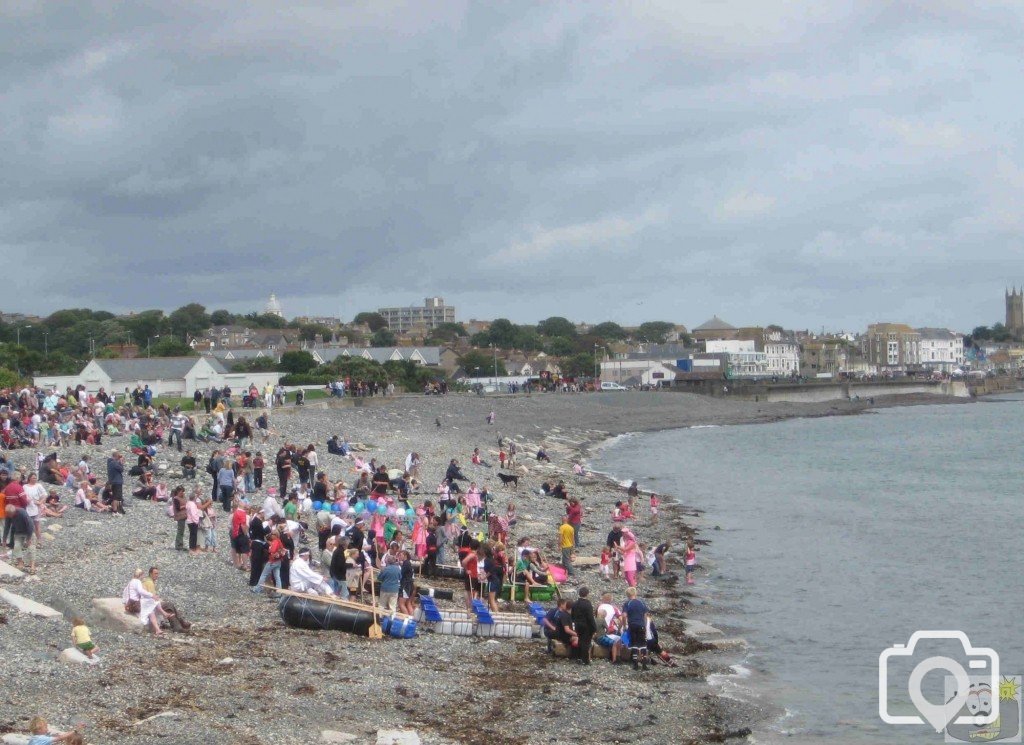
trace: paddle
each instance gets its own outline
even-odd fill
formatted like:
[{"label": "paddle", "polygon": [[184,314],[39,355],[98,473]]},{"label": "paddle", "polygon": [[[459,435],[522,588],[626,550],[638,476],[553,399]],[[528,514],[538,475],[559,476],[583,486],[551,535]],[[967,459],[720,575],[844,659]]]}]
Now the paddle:
[{"label": "paddle", "polygon": [[374,579],[372,569],[370,573],[371,593],[373,618],[373,622],[368,631],[369,638],[378,640],[383,638],[383,632],[381,627],[378,623],[377,614],[377,605],[376,594],[374,591]]},{"label": "paddle", "polygon": [[[272,587],[267,588],[280,594],[298,597],[357,610],[368,612],[373,612],[373,608],[362,603],[355,602],[336,597],[328,596],[323,596],[283,589],[279,589]],[[412,616],[396,612],[394,616],[402,620],[411,620]]]}]

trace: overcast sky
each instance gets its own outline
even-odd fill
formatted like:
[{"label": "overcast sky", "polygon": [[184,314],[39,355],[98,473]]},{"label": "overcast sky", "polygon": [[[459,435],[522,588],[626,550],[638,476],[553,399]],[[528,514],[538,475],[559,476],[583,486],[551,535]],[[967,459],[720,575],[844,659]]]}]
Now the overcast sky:
[{"label": "overcast sky", "polygon": [[0,6],[0,258],[24,283],[0,302],[0,310],[45,313],[60,307],[169,310],[190,301],[247,313],[276,291],[286,313],[341,315],[443,295],[462,319],[504,317],[528,323],[550,315],[631,324],[659,318],[695,326],[714,313],[737,325],[778,323],[793,328],[860,329],[876,319],[966,328],[1003,319],[1003,286],[1024,281],[1024,131],[1022,127],[1024,3],[941,0],[771,2],[744,0],[584,3],[333,2],[147,3],[4,2]]}]

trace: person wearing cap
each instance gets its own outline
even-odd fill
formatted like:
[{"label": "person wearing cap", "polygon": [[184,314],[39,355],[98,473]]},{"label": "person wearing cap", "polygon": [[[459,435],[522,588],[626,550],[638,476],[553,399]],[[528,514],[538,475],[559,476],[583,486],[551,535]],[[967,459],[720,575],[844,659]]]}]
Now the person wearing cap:
[{"label": "person wearing cap", "polygon": [[310,552],[309,548],[301,548],[297,556],[292,562],[290,568],[290,588],[296,591],[331,596],[335,594],[324,577],[309,566]]}]

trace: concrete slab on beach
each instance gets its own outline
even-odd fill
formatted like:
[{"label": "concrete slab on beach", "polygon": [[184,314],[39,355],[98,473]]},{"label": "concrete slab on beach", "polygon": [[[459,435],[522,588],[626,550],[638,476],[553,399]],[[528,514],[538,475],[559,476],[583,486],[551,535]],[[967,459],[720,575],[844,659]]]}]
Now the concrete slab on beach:
[{"label": "concrete slab on beach", "polygon": [[24,572],[3,561],[0,561],[0,578],[20,579],[25,576]]},{"label": "concrete slab on beach", "polygon": [[109,621],[121,629],[129,631],[140,631],[144,628],[137,616],[125,613],[122,599],[118,597],[111,598],[95,598],[92,602],[93,607],[100,613],[104,620]]},{"label": "concrete slab on beach", "polygon": [[25,597],[16,594],[6,590],[0,590],[0,599],[12,606],[16,608],[19,612],[42,618],[62,618],[64,614],[54,609]]}]

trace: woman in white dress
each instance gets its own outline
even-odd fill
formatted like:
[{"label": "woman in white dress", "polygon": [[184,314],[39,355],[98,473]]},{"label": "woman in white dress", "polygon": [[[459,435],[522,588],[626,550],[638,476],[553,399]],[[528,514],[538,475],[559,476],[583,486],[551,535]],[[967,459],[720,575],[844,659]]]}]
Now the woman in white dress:
[{"label": "woman in white dress", "polygon": [[170,615],[163,611],[159,597],[145,588],[142,582],[143,569],[136,569],[131,580],[125,589],[123,595],[123,600],[127,609],[132,601],[138,604],[140,622],[144,625],[149,625],[156,636],[164,633],[160,628],[160,619]]}]

